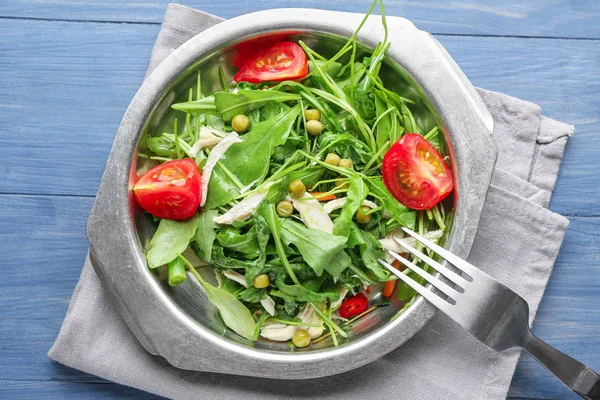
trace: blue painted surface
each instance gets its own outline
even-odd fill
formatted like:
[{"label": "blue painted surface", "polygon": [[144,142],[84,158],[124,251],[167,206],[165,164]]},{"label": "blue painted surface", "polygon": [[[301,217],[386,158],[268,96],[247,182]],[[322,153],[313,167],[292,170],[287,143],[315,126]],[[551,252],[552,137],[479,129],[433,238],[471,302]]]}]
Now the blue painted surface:
[{"label": "blue painted surface", "polygon": [[[18,0],[0,3],[0,232],[0,301],[0,398],[41,399],[150,398],[145,394],[51,362],[45,355],[58,332],[87,250],[84,225],[117,127],[127,105],[142,80],[166,1],[53,1]],[[420,27],[435,33],[474,84],[537,102],[548,116],[575,124],[578,131],[568,145],[551,208],[570,217],[570,226],[534,326],[535,332],[552,344],[600,371],[600,184],[598,155],[600,148],[600,124],[598,116],[600,37],[597,21],[600,16],[599,1],[504,1],[479,0],[451,2],[388,1],[388,14],[408,16]],[[560,399],[575,398],[530,357],[522,357],[510,390],[511,398]],[[318,0],[230,2],[192,0],[185,2],[225,17],[270,7],[299,6],[364,12],[366,1],[322,1]]]}]

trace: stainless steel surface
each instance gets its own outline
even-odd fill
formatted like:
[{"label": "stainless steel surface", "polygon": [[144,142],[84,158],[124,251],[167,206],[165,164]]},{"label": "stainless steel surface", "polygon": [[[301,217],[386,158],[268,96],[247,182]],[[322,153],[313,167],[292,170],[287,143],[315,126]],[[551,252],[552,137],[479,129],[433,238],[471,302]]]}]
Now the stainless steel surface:
[{"label": "stainless steel surface", "polygon": [[[588,367],[535,337],[528,326],[529,308],[525,300],[503,284],[454,254],[408,229],[403,230],[463,273],[462,277],[401,240],[395,240],[411,253],[438,272],[438,276],[433,276],[405,258],[393,252],[387,252],[407,267],[407,271],[413,271],[423,278],[439,291],[431,291],[421,285],[404,273],[382,260],[378,261],[398,277],[412,287],[421,295],[491,349],[499,351],[514,347],[520,347],[527,351],[567,386],[585,399],[600,400],[600,376]],[[440,274],[448,281],[443,281]]]},{"label": "stainless steel surface", "polygon": [[[193,83],[198,69],[202,70],[203,89],[206,93],[217,89],[217,66],[228,59],[235,44],[258,35],[277,34],[300,37],[325,55],[330,55],[336,46],[352,34],[362,19],[362,15],[307,9],[286,9],[264,11],[239,17],[222,23],[193,38],[171,54],[146,80],[130,104],[117,134],[87,227],[94,267],[114,299],[121,314],[140,342],[149,352],[163,357],[174,366],[187,369],[286,379],[311,378],[339,373],[371,362],[404,343],[424,326],[434,314],[434,308],[420,298],[401,315],[392,320],[401,304],[380,308],[369,316],[367,329],[335,348],[326,342],[292,353],[287,346],[266,341],[250,342],[232,333],[224,327],[215,310],[192,283],[173,289],[163,285],[147,268],[143,248],[153,230],[152,220],[137,211],[130,191],[137,167],[136,152],[140,137],[171,125],[170,114],[166,112],[173,101],[184,98],[184,89]],[[446,134],[446,144],[455,178],[454,218],[449,235],[443,238],[447,247],[456,254],[467,256],[471,247],[496,158],[496,152],[491,138],[492,124],[491,116],[469,82],[441,46],[428,34],[417,29],[406,19],[391,17],[388,22],[392,44],[382,72],[387,85],[416,101],[415,114],[424,128],[440,121]],[[365,47],[372,48],[384,37],[379,16],[367,21],[358,39]],[[225,69],[230,76],[234,71]]]}]

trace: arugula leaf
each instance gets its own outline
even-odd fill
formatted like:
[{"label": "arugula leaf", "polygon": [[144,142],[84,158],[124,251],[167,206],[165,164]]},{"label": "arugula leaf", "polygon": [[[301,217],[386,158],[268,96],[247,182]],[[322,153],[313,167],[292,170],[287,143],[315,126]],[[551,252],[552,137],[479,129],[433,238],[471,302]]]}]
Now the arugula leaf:
[{"label": "arugula leaf", "polygon": [[336,219],[334,223],[333,234],[346,237],[350,234],[350,229],[353,217],[366,198],[368,193],[368,188],[359,175],[355,173],[349,180],[349,188],[347,194],[347,200],[342,209],[339,216]]},{"label": "arugula leaf", "polygon": [[231,121],[234,116],[238,114],[246,114],[251,111],[259,108],[270,102],[282,102],[299,100],[300,96],[296,94],[282,92],[271,90],[240,90],[236,93],[230,92],[218,92],[214,93],[214,103],[217,109],[225,121]]},{"label": "arugula leaf", "polygon": [[253,286],[249,286],[248,288],[238,294],[237,297],[240,300],[253,303],[257,303],[266,298],[267,292],[265,288],[259,289]]},{"label": "arugula leaf", "polygon": [[198,100],[179,103],[176,103],[171,106],[172,109],[185,112],[191,114],[195,115],[202,114],[206,114],[217,115],[217,109],[215,105],[215,96],[208,96]]},{"label": "arugula leaf", "polygon": [[255,328],[255,322],[248,308],[232,294],[225,290],[213,286],[206,282],[196,273],[195,275],[205,292],[210,302],[217,307],[218,311],[226,326],[241,336],[252,341]]},{"label": "arugula leaf", "polygon": [[219,206],[227,203],[239,195],[239,191],[238,187],[224,171],[219,163],[217,163],[212,172],[207,191],[207,199],[203,209],[206,210],[212,210]]},{"label": "arugula leaf", "polygon": [[198,227],[195,233],[194,239],[197,246],[196,253],[207,262],[211,262],[212,249],[215,238],[215,228],[216,226],[212,219],[217,215],[217,210],[206,210],[198,214]]},{"label": "arugula leaf", "polygon": [[[335,286],[329,284],[321,287],[325,279],[323,277],[304,281],[303,285],[298,284],[290,285],[286,284],[285,281],[286,276],[284,272],[277,275],[276,284],[279,290],[273,290],[270,292],[271,296],[282,298],[286,301],[296,301],[305,302],[307,301],[319,303],[329,298],[331,301],[335,301],[339,299],[339,289]],[[310,289],[306,287],[310,285]]]},{"label": "arugula leaf", "polygon": [[304,260],[315,272],[317,276],[321,276],[324,270],[330,273],[334,277],[338,277],[347,268],[351,261],[344,251],[346,244],[346,237],[333,235],[318,229],[307,228],[300,224],[287,219],[283,223],[281,231],[281,238],[287,245],[294,244],[298,249]]},{"label": "arugula leaf", "polygon": [[350,235],[348,239],[347,246],[349,248],[358,248],[362,260],[366,268],[370,270],[379,280],[385,279],[389,276],[389,272],[379,264],[378,260],[379,258],[384,259],[384,254],[381,248],[380,242],[368,232],[362,230],[352,223],[350,230]]},{"label": "arugula leaf", "polygon": [[[325,69],[323,69],[325,63],[324,61],[316,60],[316,63],[324,72],[333,77],[337,76],[340,71],[341,67],[342,69],[342,64],[338,62],[333,61],[328,63]],[[308,66],[309,72],[316,71],[315,67],[315,63],[311,60],[308,61]]]},{"label": "arugula leaf", "polygon": [[290,109],[290,107],[283,103],[273,102],[269,102],[260,108],[260,121],[264,121],[269,119],[285,111]]},{"label": "arugula leaf", "polygon": [[380,179],[367,179],[367,185],[374,196],[380,199],[385,210],[389,212],[398,223],[410,229],[414,229],[416,220],[416,213],[410,210],[405,206],[396,200],[387,189],[384,184]]},{"label": "arugula leaf", "polygon": [[228,168],[231,173],[237,177],[239,181],[246,185],[251,183],[257,180],[261,182],[268,172],[269,160],[273,151],[276,147],[285,143],[296,119],[300,112],[299,105],[266,121],[260,122],[253,127],[251,131],[244,135],[242,143],[236,143],[229,148],[222,159],[223,164]]},{"label": "arugula leaf", "polygon": [[347,93],[349,91],[345,89],[347,89],[351,86],[356,86],[364,74],[365,74],[366,68],[364,64],[360,62],[354,62],[354,80],[353,82],[349,71],[350,67],[350,64],[347,64],[344,69],[340,72],[342,79],[338,80],[337,83],[338,86]]},{"label": "arugula leaf", "polygon": [[372,159],[374,155],[369,146],[359,139],[354,135],[350,133],[336,134],[326,132],[320,136],[320,140],[319,144],[321,150],[327,148],[326,152],[333,152],[344,158],[350,158],[355,166],[360,166],[366,164]]},{"label": "arugula leaf", "polygon": [[258,274],[269,272],[273,268],[265,267],[265,263],[267,255],[267,245],[271,236],[267,222],[261,215],[255,215],[253,219],[255,222],[254,228],[256,233],[256,241],[258,245],[259,256],[257,260],[254,261],[250,267],[246,269],[245,278],[247,283],[250,284]]},{"label": "arugula leaf", "polygon": [[150,242],[150,247],[146,255],[149,267],[156,268],[173,260],[187,248],[198,227],[198,217],[195,215],[185,220],[176,220],[162,219],[159,224],[158,228]]},{"label": "arugula leaf", "polygon": [[146,145],[148,149],[158,156],[165,157],[173,158],[177,158],[177,153],[174,141],[171,140],[163,134],[155,137],[148,137],[146,141]]},{"label": "arugula leaf", "polygon": [[389,110],[387,95],[383,91],[373,90],[374,96],[376,113],[377,119],[381,118],[377,124],[376,131],[376,141],[378,149],[382,147],[387,141],[390,141],[390,145],[394,142],[397,135],[395,131],[395,126],[398,124],[394,124],[395,116],[394,112],[383,115],[383,113]]},{"label": "arugula leaf", "polygon": [[217,233],[216,237],[220,245],[233,251],[237,252],[250,259],[254,259],[260,254],[260,250],[258,240],[258,235],[254,226],[247,233],[243,234],[241,233],[240,229],[232,227],[225,227]]}]

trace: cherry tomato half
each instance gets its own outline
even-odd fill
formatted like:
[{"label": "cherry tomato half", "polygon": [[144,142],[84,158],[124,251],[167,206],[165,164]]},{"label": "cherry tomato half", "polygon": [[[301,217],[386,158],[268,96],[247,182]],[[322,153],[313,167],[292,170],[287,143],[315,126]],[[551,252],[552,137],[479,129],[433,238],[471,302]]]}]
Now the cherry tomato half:
[{"label": "cherry tomato half", "polygon": [[384,184],[396,199],[407,207],[418,210],[429,209],[437,204],[447,196],[453,189],[452,175],[442,156],[428,141],[418,134],[410,133],[399,139],[384,156],[382,168]]},{"label": "cherry tomato half", "polygon": [[338,310],[340,317],[347,319],[355,316],[360,314],[366,310],[368,306],[368,300],[364,293],[358,293],[358,294],[349,298],[342,302]]},{"label": "cherry tomato half", "polygon": [[140,206],[151,214],[157,217],[177,220],[187,218],[193,215],[198,208],[201,197],[201,177],[200,172],[195,162],[188,158],[169,161],[151,169],[139,178],[134,187],[135,198]]},{"label": "cherry tomato half", "polygon": [[243,81],[253,83],[280,81],[291,79],[298,79],[304,77],[308,72],[308,65],[306,55],[300,46],[292,42],[286,41],[275,44],[255,53],[253,57],[249,57],[234,77],[235,82],[239,82]]}]

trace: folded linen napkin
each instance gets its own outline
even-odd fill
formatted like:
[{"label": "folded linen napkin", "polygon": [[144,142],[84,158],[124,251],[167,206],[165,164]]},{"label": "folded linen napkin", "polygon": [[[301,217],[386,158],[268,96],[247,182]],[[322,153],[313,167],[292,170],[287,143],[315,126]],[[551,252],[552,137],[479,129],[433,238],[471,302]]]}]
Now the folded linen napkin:
[{"label": "folded linen napkin", "polygon": [[[171,366],[161,357],[152,356],[144,350],[126,326],[94,271],[88,258],[74,293],[58,337],[49,353],[50,358],[68,366],[126,385],[167,397],[181,399],[213,398],[230,399],[275,399],[308,397],[322,399],[368,398],[437,399],[505,399],[520,352],[516,349],[499,353],[489,350],[443,314],[438,312],[427,326],[401,347],[369,365],[335,376],[304,381],[286,381],[180,370]],[[528,301],[533,316],[537,310],[568,224],[565,218],[546,209],[553,189],[567,139],[573,132],[572,126],[540,116],[540,109],[537,105],[495,92],[478,90],[495,119],[494,138],[499,148],[499,157],[469,260],[516,291]],[[220,22],[220,18],[176,4],[170,4],[151,57],[149,72],[153,70],[167,55],[187,40],[207,28]],[[395,19],[389,16],[388,23],[393,24]]]}]

